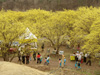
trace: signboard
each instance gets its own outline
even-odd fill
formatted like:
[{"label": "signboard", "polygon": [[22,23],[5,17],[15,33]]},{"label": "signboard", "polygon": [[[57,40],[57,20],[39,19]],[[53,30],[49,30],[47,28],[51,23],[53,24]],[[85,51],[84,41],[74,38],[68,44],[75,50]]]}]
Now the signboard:
[{"label": "signboard", "polygon": [[64,53],[64,51],[59,51],[59,55],[63,55]]},{"label": "signboard", "polygon": [[52,54],[56,54],[57,50],[53,50],[52,53]]},{"label": "signboard", "polygon": [[96,53],[95,56],[95,57],[100,58],[100,53]]},{"label": "signboard", "polygon": [[47,53],[50,53],[50,49],[47,49]]},{"label": "signboard", "polygon": [[22,44],[21,48],[25,48],[24,44],[23,46]]},{"label": "signboard", "polygon": [[17,50],[21,51],[21,47]]}]

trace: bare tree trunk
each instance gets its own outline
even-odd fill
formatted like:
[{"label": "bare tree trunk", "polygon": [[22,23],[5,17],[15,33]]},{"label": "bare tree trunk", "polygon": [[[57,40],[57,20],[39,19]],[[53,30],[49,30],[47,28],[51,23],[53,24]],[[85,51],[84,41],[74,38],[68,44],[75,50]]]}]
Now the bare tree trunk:
[{"label": "bare tree trunk", "polygon": [[4,61],[9,61],[9,57],[8,53],[3,53],[3,56],[2,54]]},{"label": "bare tree trunk", "polygon": [[59,42],[60,38],[60,37],[57,33],[57,47],[56,45],[57,50],[56,54],[60,53],[59,52],[60,44]]},{"label": "bare tree trunk", "polygon": [[5,61],[9,61],[9,53],[10,45],[7,43],[2,45],[4,46],[2,47],[1,48],[2,56],[4,60]]},{"label": "bare tree trunk", "polygon": [[15,52],[14,55],[11,57],[10,62],[12,62],[12,61],[15,57]]},{"label": "bare tree trunk", "polygon": [[57,46],[57,50],[56,54],[60,53],[59,52],[59,50],[60,46]]},{"label": "bare tree trunk", "polygon": [[47,38],[51,43],[54,49],[55,51],[56,49],[54,42],[49,38]]},{"label": "bare tree trunk", "polygon": [[56,54],[60,53],[59,52],[59,49],[61,45],[59,42],[60,38],[58,35],[57,43],[56,44],[49,38],[47,38],[51,43],[55,51],[56,50],[57,50]]}]

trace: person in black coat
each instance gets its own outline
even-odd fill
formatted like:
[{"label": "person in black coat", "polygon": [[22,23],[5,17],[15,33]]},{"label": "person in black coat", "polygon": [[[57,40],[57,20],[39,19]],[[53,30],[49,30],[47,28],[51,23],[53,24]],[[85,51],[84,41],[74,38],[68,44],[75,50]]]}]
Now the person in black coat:
[{"label": "person in black coat", "polygon": [[22,55],[22,63],[25,64],[25,55]]},{"label": "person in black coat", "polygon": [[75,57],[75,61],[77,62],[78,61],[78,57],[76,55]]},{"label": "person in black coat", "polygon": [[89,54],[88,59],[88,60],[86,64],[86,65],[90,64],[88,65],[91,66],[91,56]]},{"label": "person in black coat", "polygon": [[42,49],[43,52],[44,50],[44,42],[41,47]]},{"label": "person in black coat", "polygon": [[33,56],[34,61],[36,61],[36,51],[35,53],[34,51]]}]

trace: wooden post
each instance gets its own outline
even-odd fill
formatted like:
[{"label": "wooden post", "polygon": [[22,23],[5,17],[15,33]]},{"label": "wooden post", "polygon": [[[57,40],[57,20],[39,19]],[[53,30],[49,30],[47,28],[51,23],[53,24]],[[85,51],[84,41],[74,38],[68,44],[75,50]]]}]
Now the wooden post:
[{"label": "wooden post", "polygon": [[64,70],[63,72],[64,66],[64,55],[62,55],[62,66],[61,75],[64,75]]}]

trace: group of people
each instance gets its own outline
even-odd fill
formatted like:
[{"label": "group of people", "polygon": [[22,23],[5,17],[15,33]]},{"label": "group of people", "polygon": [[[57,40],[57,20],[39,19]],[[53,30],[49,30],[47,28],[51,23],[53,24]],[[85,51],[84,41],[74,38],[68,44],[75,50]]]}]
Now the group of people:
[{"label": "group of people", "polygon": [[81,69],[81,65],[84,61],[86,64],[87,66],[89,64],[91,67],[91,58],[90,54],[87,53],[83,54],[83,52],[76,51],[78,52],[73,54],[75,55],[75,68]]},{"label": "group of people", "polygon": [[[61,68],[62,65],[62,61],[63,60],[59,59],[59,64]],[[63,61],[65,61],[63,63],[65,67],[66,60],[65,56]]]},{"label": "group of people", "polygon": [[[86,64],[87,66],[89,64],[91,67],[91,58],[90,54],[87,53],[83,54],[83,52],[76,51],[78,52],[73,54],[75,57],[75,68],[81,69],[81,65],[84,61]],[[30,54],[25,54],[27,55],[20,53],[19,53],[18,57],[20,62],[21,61],[23,64],[27,63],[25,64],[29,64],[29,60],[30,62],[31,60],[32,55],[31,57]],[[43,59],[42,55],[39,53],[38,53],[36,57],[36,52],[33,52],[33,57],[34,61],[38,60],[37,61],[37,64],[41,64]],[[50,61],[50,57],[48,54],[46,58],[45,56],[44,63],[44,65],[49,65]],[[62,59],[59,59],[59,63],[60,67],[61,67],[63,63],[65,67],[66,59],[64,56],[63,62],[62,64]],[[20,55],[22,54],[22,56]],[[88,60],[87,61],[87,59],[88,59]]]},{"label": "group of people", "polygon": [[44,65],[49,65],[50,61],[49,63],[50,59],[49,55],[48,54],[46,58],[45,56],[45,60]]},{"label": "group of people", "polygon": [[[41,64],[43,59],[42,54],[41,56],[39,52],[37,56],[36,55],[37,59],[37,64]],[[44,63],[44,65],[49,65],[50,59],[49,55],[48,54],[46,58],[45,56]]]},{"label": "group of people", "polygon": [[[18,56],[18,60],[19,58],[18,62],[19,60],[21,64],[22,61],[23,64],[27,63],[25,64],[29,64],[29,62],[30,62],[32,58],[31,54],[24,54],[19,51]],[[36,57],[36,52],[33,52],[33,59],[35,62],[37,58],[37,64],[41,64],[43,59],[42,55],[39,53],[38,53]],[[50,61],[50,58],[48,54],[46,58],[45,56],[44,63],[44,65],[48,65]]]},{"label": "group of people", "polygon": [[30,58],[29,54],[24,55],[26,54],[21,55],[23,56],[20,55],[18,56],[19,60],[17,60],[21,62],[20,63],[22,62],[24,65],[26,61],[26,64],[29,64],[29,56]]},{"label": "group of people", "polygon": [[[29,62],[30,62],[32,58],[31,59],[32,55],[31,53],[24,54],[22,51],[19,51],[18,54],[18,61],[20,61],[20,63],[26,64],[24,63],[29,64]],[[34,52],[33,55],[34,60],[36,60],[36,52]]]}]

